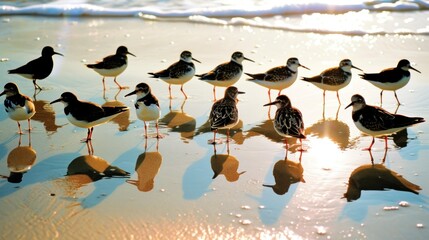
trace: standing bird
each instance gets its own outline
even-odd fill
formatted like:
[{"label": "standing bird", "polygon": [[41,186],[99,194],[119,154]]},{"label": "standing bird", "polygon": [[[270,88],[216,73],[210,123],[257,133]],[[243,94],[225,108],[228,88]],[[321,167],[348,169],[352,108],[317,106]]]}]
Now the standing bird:
[{"label": "standing bird", "polygon": [[227,129],[227,142],[229,142],[229,134],[230,128],[234,127],[239,121],[238,110],[236,105],[238,100],[237,99],[238,94],[243,94],[245,93],[240,91],[234,86],[229,86],[225,91],[224,98],[217,101],[213,104],[209,117],[209,120],[211,131],[214,131],[214,137],[211,143],[215,144],[217,129]]},{"label": "standing bird", "polygon": [[171,99],[171,85],[180,85],[181,87],[180,89],[187,100],[187,96],[183,89],[183,85],[187,82],[192,79],[195,74],[195,66],[192,60],[202,63],[196,59],[192,57],[191,51],[183,51],[180,56],[180,60],[177,62],[169,66],[168,68],[155,73],[150,72],[149,74],[154,78],[159,78],[169,84],[169,93]]},{"label": "standing bird", "polygon": [[371,136],[372,136],[372,140],[371,144],[368,148],[363,150],[370,150],[374,143],[374,137],[384,137],[385,141],[385,147],[387,150],[387,136],[411,126],[418,123],[425,122],[424,118],[418,117],[409,117],[397,114],[393,114],[388,112],[380,107],[374,106],[366,105],[364,98],[360,94],[356,94],[351,97],[351,102],[346,108],[346,109],[351,106],[353,107],[352,113],[352,117],[355,124],[358,129],[362,132]]},{"label": "standing bird", "polygon": [[296,81],[298,73],[298,67],[302,67],[309,70],[310,69],[300,64],[297,58],[294,57],[287,60],[286,66],[281,66],[275,67],[270,69],[264,73],[254,74],[244,73],[250,77],[248,80],[255,83],[260,85],[269,89],[268,94],[271,102],[271,97],[270,93],[271,89],[279,90],[278,95],[279,96],[282,90],[289,87]]},{"label": "standing bird", "polygon": [[302,150],[302,139],[305,139],[306,137],[304,134],[304,124],[302,114],[299,109],[292,107],[290,99],[285,95],[279,95],[274,102],[268,103],[262,106],[276,105],[278,109],[277,110],[275,115],[274,124],[274,128],[277,133],[283,137],[285,137],[286,155],[285,159],[287,159],[288,144],[287,139],[291,137],[299,139],[301,144],[301,152]]},{"label": "standing bird", "polygon": [[52,57],[54,55],[59,55],[63,56],[61,53],[55,52],[53,48],[49,46],[45,46],[42,50],[42,56],[29,62],[26,64],[18,68],[12,70],[8,70],[8,74],[18,74],[24,77],[33,81],[34,86],[35,90],[43,90],[36,82],[36,80],[40,80],[44,79],[50,75],[53,69],[54,63]]},{"label": "standing bird", "polygon": [[207,73],[196,75],[199,79],[207,82],[213,85],[214,100],[216,100],[216,86],[228,87],[236,83],[240,78],[242,74],[243,70],[242,61],[247,60],[253,62],[253,60],[244,57],[243,53],[239,52],[233,52],[232,56],[230,61],[219,65],[215,68]]},{"label": "standing bird", "polygon": [[127,106],[111,107],[102,107],[94,103],[89,102],[81,101],[71,92],[64,92],[59,99],[52,101],[50,104],[61,102],[64,104],[64,112],[69,122],[78,127],[88,129],[87,137],[81,141],[89,143],[92,140],[93,127],[107,122],[111,120],[121,113],[128,110]]},{"label": "standing bird", "polygon": [[384,69],[379,73],[369,73],[359,74],[362,79],[366,80],[375,86],[381,89],[380,95],[381,103],[382,105],[382,95],[384,90],[394,91],[394,95],[397,101],[398,105],[400,105],[400,103],[396,93],[396,89],[397,90],[405,86],[409,82],[410,78],[410,74],[409,69],[411,69],[419,73],[422,73],[416,69],[411,66],[409,60],[403,59],[398,62],[397,67],[393,68]]},{"label": "standing bird", "polygon": [[9,82],[4,87],[4,91],[0,95],[6,95],[6,98],[4,102],[5,109],[10,119],[17,121],[18,127],[18,133],[23,135],[19,121],[28,120],[28,130],[31,131],[31,125],[30,121],[31,117],[35,114],[35,106],[32,100],[27,96],[20,93],[18,88],[16,84]]},{"label": "standing bird", "polygon": [[127,97],[136,94],[137,98],[135,105],[137,117],[144,122],[145,138],[148,138],[146,121],[155,121],[156,127],[156,131],[157,133],[156,138],[161,138],[158,127],[158,119],[160,118],[161,112],[158,100],[151,92],[151,89],[149,85],[145,83],[140,83],[136,85],[135,90],[125,95]]},{"label": "standing bird", "polygon": [[302,80],[309,82],[313,84],[319,88],[323,90],[323,102],[325,102],[325,91],[336,91],[339,104],[341,104],[338,91],[343,88],[347,86],[350,82],[352,77],[351,68],[354,68],[363,71],[359,68],[353,66],[351,60],[345,59],[340,62],[339,67],[335,67],[324,70],[321,74],[310,78],[303,77]]},{"label": "standing bird", "polygon": [[125,46],[121,46],[117,48],[116,54],[107,56],[103,60],[98,62],[94,64],[86,64],[87,67],[92,69],[98,73],[103,76],[102,83],[103,81],[103,90],[107,89],[105,88],[105,77],[114,77],[114,82],[118,85],[119,89],[123,89],[127,88],[122,86],[116,81],[116,77],[122,73],[127,67],[127,54],[137,57],[135,55],[129,52]]}]

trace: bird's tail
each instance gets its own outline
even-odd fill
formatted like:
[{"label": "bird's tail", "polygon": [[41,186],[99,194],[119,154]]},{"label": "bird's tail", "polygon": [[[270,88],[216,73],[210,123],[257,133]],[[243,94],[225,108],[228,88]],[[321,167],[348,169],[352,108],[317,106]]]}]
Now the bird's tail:
[{"label": "bird's tail", "polygon": [[86,64],[87,67],[92,69],[93,68],[97,67],[96,66],[96,64]]},{"label": "bird's tail", "polygon": [[376,80],[378,78],[378,74],[374,73],[366,73],[362,74],[359,74],[360,77],[365,80]]},{"label": "bird's tail", "polygon": [[247,76],[252,77],[246,80],[252,80],[263,79],[265,75],[263,74],[256,74],[245,73]]}]

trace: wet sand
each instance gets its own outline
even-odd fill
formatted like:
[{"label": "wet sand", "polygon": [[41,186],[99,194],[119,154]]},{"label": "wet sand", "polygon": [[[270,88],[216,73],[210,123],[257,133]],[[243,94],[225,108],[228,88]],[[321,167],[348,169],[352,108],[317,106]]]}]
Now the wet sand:
[{"label": "wet sand", "polygon": [[[243,27],[228,27],[178,22],[159,22],[135,19],[2,17],[0,37],[4,40],[0,46],[0,80],[16,82],[22,93],[33,96],[32,82],[19,76],[8,75],[7,71],[38,57],[43,46],[50,45],[65,56],[54,56],[54,71],[47,79],[37,82],[45,89],[36,96],[38,113],[32,120],[33,132],[22,136],[20,148],[28,158],[22,161],[32,168],[22,175],[22,182],[14,184],[3,178],[0,182],[0,228],[4,239],[74,239],[89,238],[131,239],[260,238],[323,239],[354,238],[425,239],[428,235],[428,188],[429,163],[425,157],[429,150],[428,123],[419,124],[389,139],[385,167],[400,174],[409,181],[421,187],[420,195],[397,191],[364,191],[358,200],[350,202],[343,198],[350,175],[354,169],[371,162],[370,153],[360,150],[370,145],[371,137],[361,135],[352,122],[350,109],[344,110],[353,94],[361,93],[369,104],[380,105],[380,90],[359,78],[355,69],[351,84],[340,91],[341,106],[334,92],[327,92],[324,106],[321,89],[299,80],[282,92],[290,97],[293,105],[302,111],[306,128],[305,152],[300,156],[293,144],[287,160],[298,164],[300,157],[304,182],[293,183],[282,196],[262,184],[274,185],[273,167],[281,165],[285,155],[283,140],[274,132],[269,116],[274,117],[275,108],[262,107],[268,100],[267,90],[242,78],[236,85],[243,92],[238,105],[241,122],[233,134],[228,157],[225,143],[216,146],[218,156],[214,157],[214,148],[206,142],[213,137],[206,123],[213,99],[212,86],[195,78],[183,86],[189,97],[186,102],[177,85],[172,87],[173,99],[169,99],[167,84],[160,80],[150,79],[147,73],[163,69],[179,59],[180,52],[189,49],[202,64],[196,63],[197,73],[207,72],[220,63],[228,61],[233,51],[240,51],[257,63],[243,62],[245,72],[256,73],[284,64],[289,57],[296,57],[311,70],[299,69],[299,76],[313,76],[347,58],[368,73],[395,66],[401,58],[408,58],[423,73],[411,72],[411,82],[396,93],[403,104],[398,109],[392,92],[384,92],[383,107],[392,112],[429,119],[427,92],[429,72],[427,36],[362,36],[322,35]],[[87,146],[79,141],[86,136],[86,130],[73,127],[64,116],[62,104],[48,105],[65,91],[75,92],[79,98],[101,104],[123,104],[130,107],[130,111],[114,121],[95,128],[92,143],[95,156],[87,156]],[[143,123],[135,117],[134,97],[124,98],[140,82],[147,82],[160,101],[162,112],[161,139],[149,138],[145,147]],[[101,76],[84,66],[114,52],[121,44],[138,57],[129,56],[129,66],[118,78],[118,82],[131,88],[119,91],[111,78],[106,79],[107,91],[103,93]],[[0,175],[10,176],[9,168],[19,143],[16,124],[1,109],[0,114]],[[377,139],[372,151],[375,163],[380,163],[384,155],[384,140]],[[112,165],[127,172],[131,175],[111,177],[101,174]],[[217,98],[222,98],[224,88],[217,88]],[[407,201],[410,207],[399,207],[399,201]],[[149,129],[152,136],[155,132],[152,123]],[[278,92],[272,91],[272,100]]]}]

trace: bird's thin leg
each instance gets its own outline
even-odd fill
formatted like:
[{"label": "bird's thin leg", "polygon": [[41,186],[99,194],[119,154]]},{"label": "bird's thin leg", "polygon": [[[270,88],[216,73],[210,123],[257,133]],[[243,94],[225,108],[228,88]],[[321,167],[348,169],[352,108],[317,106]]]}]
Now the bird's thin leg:
[{"label": "bird's thin leg", "polygon": [[279,97],[281,94],[282,90],[279,90],[278,95]]},{"label": "bird's thin leg", "polygon": [[216,137],[217,129],[216,129],[212,132],[214,133],[213,138],[213,142],[211,143],[215,145],[216,143]]},{"label": "bird's thin leg", "polygon": [[105,81],[105,77],[103,77],[102,79],[103,87],[104,92],[106,90]]},{"label": "bird's thin leg", "polygon": [[183,89],[183,85],[182,84],[180,89],[183,94],[186,100],[188,97],[184,91]]},{"label": "bird's thin leg", "polygon": [[400,105],[401,104],[397,96],[396,91],[394,91],[394,95],[397,101],[397,104]]},{"label": "bird's thin leg", "polygon": [[339,96],[339,92],[337,91],[336,90],[337,96],[337,100],[338,98],[339,105],[341,105],[341,101]]},{"label": "bird's thin leg", "polygon": [[323,94],[323,104],[325,104],[325,99],[326,91],[324,89]]},{"label": "bird's thin leg", "polygon": [[169,98],[172,99],[173,98],[171,92],[171,85],[170,83],[168,88],[169,92]]},{"label": "bird's thin leg", "polygon": [[145,120],[144,123],[144,137],[147,138],[148,138],[147,130],[147,126]]},{"label": "bird's thin leg", "polygon": [[380,105],[382,105],[382,100],[383,90],[381,90],[380,95]]},{"label": "bird's thin leg", "polygon": [[365,150],[371,151],[371,149],[375,141],[375,139],[373,136],[372,141],[369,147],[367,148],[362,149]]},{"label": "bird's thin leg", "polygon": [[20,125],[19,121],[17,121],[18,127],[18,134],[22,135],[23,133],[21,129],[21,125]]},{"label": "bird's thin leg", "polygon": [[385,143],[385,148],[387,151],[388,147],[387,140],[387,136],[384,137]]},{"label": "bird's thin leg", "polygon": [[214,85],[213,90],[214,101],[216,101],[216,85],[215,87]]},{"label": "bird's thin leg", "polygon": [[387,156],[387,148],[385,148],[384,156],[383,156],[382,160],[382,164],[384,164]]},{"label": "bird's thin leg", "polygon": [[227,143],[229,143],[229,135],[230,129],[227,129]]},{"label": "bird's thin leg", "polygon": [[31,123],[30,119],[26,120],[28,121],[28,131],[31,132],[32,128],[31,127]]},{"label": "bird's thin leg", "polygon": [[269,89],[268,92],[269,102],[271,102],[271,92],[270,94],[271,89]]},{"label": "bird's thin leg", "polygon": [[88,153],[89,155],[93,155],[94,151],[92,144],[92,141],[90,140],[86,142]]},{"label": "bird's thin leg", "polygon": [[42,88],[36,83],[36,79],[33,79],[33,83],[35,88],[35,90],[42,90]]},{"label": "bird's thin leg", "polygon": [[120,89],[125,89],[126,87],[121,86],[117,81],[115,76],[114,81],[117,85],[119,88]]},{"label": "bird's thin leg", "polygon": [[288,152],[288,147],[289,149],[287,138],[284,139],[286,152],[285,156],[285,160],[287,160]]},{"label": "bird's thin leg", "polygon": [[227,143],[227,154],[229,155],[230,154],[230,150],[229,141]]},{"label": "bird's thin leg", "polygon": [[156,137],[157,139],[161,138],[160,134],[159,133],[158,121],[157,120],[155,124],[156,126],[156,130],[157,134]]}]

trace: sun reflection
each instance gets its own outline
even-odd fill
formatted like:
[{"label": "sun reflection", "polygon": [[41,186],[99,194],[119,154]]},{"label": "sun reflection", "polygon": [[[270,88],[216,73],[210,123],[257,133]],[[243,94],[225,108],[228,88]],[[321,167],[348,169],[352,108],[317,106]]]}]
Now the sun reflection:
[{"label": "sun reflection", "polygon": [[309,146],[311,150],[312,154],[312,155],[317,156],[323,158],[323,166],[322,168],[330,169],[336,162],[340,154],[340,150],[338,146],[333,141],[326,137],[322,137],[324,138],[317,138],[311,139],[311,146]]}]

